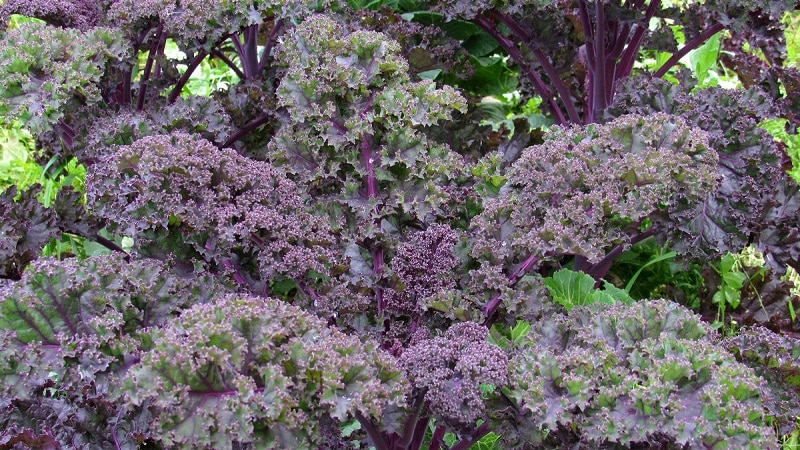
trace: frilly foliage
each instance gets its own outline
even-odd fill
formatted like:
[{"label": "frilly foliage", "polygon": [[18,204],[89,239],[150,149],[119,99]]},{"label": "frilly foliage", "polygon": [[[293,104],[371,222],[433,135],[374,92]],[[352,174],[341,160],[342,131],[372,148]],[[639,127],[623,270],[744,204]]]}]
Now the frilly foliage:
[{"label": "frilly foliage", "polygon": [[187,43],[192,41],[202,43],[213,44],[230,34],[235,33],[248,26],[261,24],[265,17],[276,19],[300,18],[327,3],[314,0],[234,0],[222,2],[215,0],[117,0],[108,10],[109,20],[121,29],[134,36],[144,29],[160,24],[167,34]]},{"label": "frilly foliage", "polygon": [[[35,201],[37,190],[0,195],[0,445],[83,448],[351,448],[461,450],[502,438],[512,447],[773,447],[774,431],[796,415],[797,346],[788,338],[750,329],[722,342],[690,312],[666,300],[636,302],[609,282],[622,252],[652,236],[708,271],[719,254],[754,244],[778,273],[787,265],[800,267],[800,188],[785,176],[788,160],[759,123],[778,114],[794,124],[797,75],[782,71],[781,14],[797,2],[693,1],[690,8],[668,7],[657,1],[499,1],[385,2],[393,8],[353,14],[344,4],[374,7],[382,1],[240,0],[5,0],[0,21],[15,12],[45,20],[4,31],[0,48],[0,121],[19,121],[34,134],[37,159],[51,162],[43,177],[56,177],[66,160],[87,165],[86,192],[62,191],[49,210]],[[724,53],[741,68],[744,43],[769,64],[769,76],[743,77],[747,90],[698,89],[670,70],[684,54],[727,27],[732,37],[719,37]],[[788,284],[765,277],[753,280],[732,318],[789,330]],[[117,251],[132,238],[131,252],[85,259],[39,260],[43,243],[67,231]],[[214,70],[231,83],[205,98],[186,94],[200,68]],[[643,52],[674,52],[651,76],[630,79]],[[521,98],[494,104],[483,96],[507,94],[518,82]],[[672,27],[687,37],[678,50]],[[480,122],[490,110],[496,127]],[[525,103],[531,89],[542,101]],[[656,81],[665,74],[679,85]],[[558,125],[526,132],[526,126]]]},{"label": "frilly foliage", "polygon": [[663,210],[667,216],[672,210],[698,202],[716,187],[718,180],[715,172],[716,154],[709,146],[706,133],[685,123],[680,117],[663,114],[645,116],[628,115],[605,124],[584,127],[556,128],[548,134],[543,144],[526,149],[507,173],[508,180],[498,197],[485,202],[483,212],[473,220],[474,232],[471,252],[474,257],[516,263],[530,254],[542,257],[569,255],[583,255],[591,261],[599,261],[613,245],[627,245],[630,239],[629,232],[642,224],[643,220]]},{"label": "frilly foliage", "polygon": [[402,354],[399,361],[406,372],[410,381],[417,391],[416,395],[424,397],[424,401],[430,404],[431,411],[437,416],[459,428],[470,429],[485,413],[485,405],[480,385],[490,385],[496,388],[504,387],[508,382],[508,358],[503,350],[487,341],[488,331],[486,327],[472,322],[463,322],[452,326],[442,336],[416,339]]},{"label": "frilly foliage", "polygon": [[[326,264],[333,262],[333,255],[328,248],[333,239],[326,221],[305,211],[297,185],[267,163],[244,158],[231,149],[220,149],[203,139],[177,132],[169,135],[147,136],[121,148],[111,157],[96,165],[87,178],[87,204],[94,213],[109,221],[111,230],[133,237],[140,252],[163,258],[171,255],[186,264],[197,258],[234,270],[241,263],[255,265],[255,276],[264,280],[281,275],[300,279],[309,271],[326,273]],[[173,241],[174,248],[164,247],[162,240]]]},{"label": "frilly foliage", "polygon": [[796,400],[800,392],[800,344],[796,339],[778,334],[762,327],[754,327],[743,330],[738,334],[723,340],[722,345],[735,355],[739,361],[752,368],[767,383],[762,389],[761,395],[765,407],[769,414],[777,419],[781,434],[790,433],[795,425],[796,418],[800,413],[800,407]]},{"label": "frilly foliage", "polygon": [[94,235],[99,228],[95,220],[86,216],[80,193],[68,188],[59,192],[54,200],[51,208],[45,208],[37,199],[37,195],[41,190],[41,186],[37,185],[18,193],[16,187],[12,187],[0,194],[0,262],[0,278],[19,279],[26,266],[40,256],[43,247],[53,238],[64,232],[78,233],[82,235]]},{"label": "frilly foliage", "polygon": [[397,279],[397,283],[386,292],[388,306],[388,310],[395,314],[416,317],[421,313],[425,300],[441,292],[453,289],[456,285],[455,272],[460,263],[453,249],[460,238],[456,231],[445,225],[433,224],[426,230],[410,234],[409,240],[401,244],[391,261],[390,266]]},{"label": "frilly foliage", "polygon": [[287,169],[298,182],[311,187],[311,193],[322,200],[339,203],[350,211],[350,220],[358,220],[361,227],[373,228],[369,224],[387,217],[408,215],[413,220],[429,221],[449,199],[444,189],[457,170],[459,157],[447,147],[427,140],[420,129],[448,119],[453,110],[465,110],[464,100],[453,88],[439,87],[427,80],[412,83],[408,73],[408,64],[401,55],[399,45],[381,33],[357,30],[351,32],[327,16],[316,15],[303,22],[293,35],[283,40],[277,59],[288,67],[278,91],[279,105],[286,107],[291,121],[281,127],[271,145],[271,160]]},{"label": "frilly foliage", "polygon": [[77,261],[39,260],[30,267],[20,281],[0,290],[0,323],[3,345],[0,355],[4,415],[0,422],[4,428],[23,427],[42,415],[57,414],[65,420],[35,430],[64,445],[137,445],[147,441],[171,448],[230,448],[233,444],[277,448],[309,448],[321,439],[322,424],[331,418],[343,422],[357,415],[378,419],[386,408],[403,404],[409,388],[398,363],[374,342],[346,335],[300,309],[277,300],[225,293],[226,289],[207,277],[175,276],[165,264],[149,260],[127,262],[117,254]]},{"label": "frilly foliage", "polygon": [[9,31],[0,42],[0,60],[5,61],[0,66],[0,78],[3,82],[0,86],[0,116],[4,121],[21,120],[34,135],[48,131],[60,120],[80,106],[96,104],[103,100],[101,81],[111,66],[121,64],[131,56],[118,29],[97,27],[85,31],[59,28],[36,22],[31,22]]},{"label": "frilly foliage", "polygon": [[167,134],[174,132],[182,132],[203,138],[218,145],[224,142],[234,131],[230,116],[220,102],[212,98],[191,96],[184,98],[179,98],[170,104],[163,97],[153,101],[152,107],[140,112],[130,108],[114,110],[102,108],[82,109],[74,121],[76,133],[73,144],[73,153],[85,164],[90,165],[112,154],[122,145],[130,145],[138,139],[149,136]]},{"label": "frilly foliage", "polygon": [[0,7],[0,18],[4,19],[13,14],[18,14],[43,20],[49,24],[66,28],[74,28],[85,31],[97,25],[103,19],[103,13],[100,7],[100,2],[93,0],[6,0]]},{"label": "frilly foliage", "polygon": [[358,415],[378,419],[387,406],[402,404],[407,393],[407,383],[397,362],[378,348],[375,342],[361,342],[358,338],[344,334],[298,308],[276,300],[230,294],[211,304],[196,305],[166,327],[152,332],[154,345],[129,372],[124,381],[126,396],[132,404],[145,406],[157,415],[151,429],[164,445],[173,448],[229,448],[233,445],[251,445],[257,448],[311,448],[320,442],[318,423],[327,417],[345,421]]},{"label": "frilly foliage", "polygon": [[[122,387],[119,378],[150,344],[147,328],[163,326],[182,310],[193,304],[206,302],[224,289],[206,277],[176,277],[164,264],[149,260],[128,263],[118,254],[90,258],[83,261],[44,259],[33,262],[19,282],[0,288],[0,322],[2,345],[0,353],[1,405],[4,412],[0,421],[2,428],[9,429],[33,426],[35,432],[66,446],[104,447],[116,443],[132,447],[150,435],[146,425],[150,413],[142,409],[131,409],[119,399]],[[37,421],[43,417],[58,417],[59,420]]]},{"label": "frilly foliage", "polygon": [[552,437],[563,436],[559,429],[570,430],[575,440],[596,445],[618,443],[624,446],[666,438],[668,442],[692,448],[705,448],[717,445],[757,449],[773,447],[772,431],[761,405],[760,380],[751,369],[733,360],[726,351],[719,349],[708,327],[694,314],[673,302],[665,300],[647,300],[632,304],[600,305],[576,308],[568,315],[559,315],[536,324],[524,342],[525,352],[512,359],[512,396],[528,411],[534,424],[553,433]]},{"label": "frilly foliage", "polygon": [[[644,114],[659,112],[678,114],[689,124],[706,130],[709,136],[709,145],[719,153],[719,163],[716,168],[721,183],[701,201],[685,205],[668,216],[658,214],[654,222],[663,224],[662,240],[668,240],[673,248],[696,257],[714,258],[728,251],[735,254],[751,243],[766,254],[767,262],[781,274],[787,264],[797,268],[800,254],[796,221],[798,216],[797,183],[781,170],[782,155],[775,140],[763,129],[758,126],[773,110],[773,103],[764,92],[756,88],[741,90],[710,88],[687,94],[679,85],[674,85],[662,80],[637,77],[623,84],[614,105],[609,111],[610,116],[633,113]],[[754,235],[759,237],[752,243]]]}]

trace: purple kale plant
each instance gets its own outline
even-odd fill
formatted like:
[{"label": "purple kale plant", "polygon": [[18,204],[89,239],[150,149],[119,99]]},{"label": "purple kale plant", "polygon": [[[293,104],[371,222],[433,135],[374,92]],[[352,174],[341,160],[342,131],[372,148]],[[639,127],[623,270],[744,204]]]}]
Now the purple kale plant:
[{"label": "purple kale plant", "polygon": [[[545,135],[545,143],[526,149],[506,173],[507,180],[497,196],[484,202],[484,209],[472,222],[471,255],[489,265],[515,268],[507,280],[512,284],[533,267],[549,259],[560,259],[567,255],[575,255],[575,267],[598,278],[604,275],[613,259],[632,244],[660,231],[657,227],[642,227],[643,223],[660,214],[673,218],[673,212],[698,202],[717,186],[718,180],[716,173],[717,155],[709,145],[707,134],[701,129],[689,126],[680,117],[660,114],[646,116],[628,115],[602,125],[557,129]],[[483,305],[484,314],[489,318],[503,301],[502,292]]]},{"label": "purple kale plant", "polygon": [[428,405],[432,414],[457,427],[471,429],[478,420],[484,418],[485,408],[481,385],[490,385],[497,388],[508,385],[508,358],[501,348],[487,342],[488,330],[482,325],[472,322],[463,322],[452,326],[443,336],[431,338],[416,338],[403,353],[399,360],[405,369],[410,381],[418,391],[416,403]]},{"label": "purple kale plant", "polygon": [[3,346],[0,354],[2,385],[2,419],[3,437],[13,441],[31,434],[46,443],[76,448],[135,447],[151,439],[147,424],[152,415],[146,408],[130,408],[120,397],[122,390],[121,378],[152,344],[147,330],[166,325],[186,307],[206,303],[225,289],[209,276],[176,276],[165,264],[149,259],[129,262],[118,253],[79,261],[73,258],[64,260],[40,259],[27,268],[21,280],[0,289],[0,304]]},{"label": "purple kale plant", "polygon": [[445,214],[445,205],[452,200],[448,188],[463,168],[462,158],[447,146],[427,138],[423,128],[448,119],[453,111],[465,109],[464,99],[450,86],[440,87],[428,80],[412,81],[399,45],[382,33],[362,30],[347,31],[346,25],[319,14],[302,23],[291,36],[281,40],[277,59],[288,67],[277,90],[278,104],[286,108],[288,116],[270,144],[268,158],[274,165],[287,171],[289,177],[308,189],[308,194],[314,197],[319,214],[329,216],[352,263],[347,283],[355,290],[371,289],[375,311],[380,314],[387,310],[389,300],[384,293],[386,253],[397,246],[398,234],[411,224],[428,224]]},{"label": "purple kale plant", "polygon": [[126,400],[133,405],[146,408],[155,414],[148,430],[166,447],[197,448],[230,448],[234,445],[250,445],[254,448],[310,448],[321,443],[320,424],[325,420],[345,421],[355,418],[365,421],[381,418],[384,411],[404,403],[408,385],[398,362],[390,355],[380,350],[378,342],[362,340],[326,326],[323,320],[283,301],[229,293],[212,303],[194,305],[170,325],[151,332],[153,345],[129,371],[122,381]]},{"label": "purple kale plant", "polygon": [[294,182],[267,163],[242,157],[231,149],[220,149],[204,139],[181,133],[145,137],[119,149],[114,155],[97,164],[87,178],[87,204],[96,215],[106,220],[110,231],[132,237],[138,252],[157,259],[171,259],[174,263],[191,267],[202,262],[210,263],[208,270],[229,272],[236,281],[254,291],[268,292],[269,281],[283,276],[301,281],[310,271],[323,275],[336,258],[329,247],[334,239],[326,221],[304,210],[303,201]]},{"label": "purple kale plant", "polygon": [[[48,208],[37,201],[38,188],[0,193],[0,448],[369,448],[396,450],[494,448],[774,448],[796,418],[797,351],[788,281],[755,277],[736,316],[748,325],[769,324],[722,338],[694,314],[671,299],[633,301],[610,269],[634,246],[651,238],[707,273],[721,255],[751,246],[762,252],[773,275],[800,268],[800,188],[786,173],[790,161],[760,124],[766,119],[787,118],[792,134],[797,120],[797,72],[786,68],[781,18],[796,2],[725,0],[663,5],[660,0],[459,1],[167,0],[7,0],[0,8],[0,121],[20,123],[36,138],[35,158],[51,172],[75,159],[87,168],[84,187],[60,192]],[[689,74],[674,70],[682,58],[713,38],[726,50],[720,62],[737,74],[745,89],[699,88]],[[66,233],[100,245],[106,255],[42,258],[42,247]],[[194,95],[188,86],[207,63],[231,72],[234,83],[207,96]],[[515,91],[537,111],[524,120],[485,98]],[[575,278],[583,298],[571,303],[559,297]],[[650,73],[637,62],[656,51],[664,62]],[[679,47],[673,29],[686,37]]]},{"label": "purple kale plant", "polygon": [[774,448],[771,429],[761,403],[760,379],[747,367],[720,350],[709,328],[697,315],[669,300],[644,300],[629,306],[621,303],[611,306],[578,307],[566,315],[539,322],[526,339],[536,352],[524,352],[510,362],[516,383],[512,395],[520,404],[521,409],[530,411],[529,421],[540,430],[542,442],[560,447],[581,443],[598,446],[612,442],[630,446],[638,443],[657,442],[692,448],[706,448],[718,445],[740,448]]}]

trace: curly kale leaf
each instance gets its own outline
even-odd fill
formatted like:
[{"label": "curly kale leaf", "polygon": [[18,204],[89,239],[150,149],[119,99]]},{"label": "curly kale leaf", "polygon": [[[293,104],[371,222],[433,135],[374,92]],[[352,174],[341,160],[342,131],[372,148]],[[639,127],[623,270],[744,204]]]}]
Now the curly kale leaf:
[{"label": "curly kale leaf", "polygon": [[93,218],[86,216],[80,193],[69,188],[59,191],[50,208],[46,208],[36,199],[42,187],[37,185],[19,193],[19,198],[15,200],[17,193],[16,187],[12,187],[0,194],[0,258],[0,278],[18,279],[29,262],[38,258],[44,246],[53,238],[59,237],[63,231],[91,238],[95,236],[100,227]]},{"label": "curly kale leaf", "polygon": [[769,203],[770,207],[765,213],[762,220],[763,228],[755,243],[756,247],[762,251],[768,264],[780,274],[784,273],[784,267],[788,266],[800,271],[800,186],[797,181],[785,175],[777,185],[773,187],[773,195]]},{"label": "curly kale leaf", "polygon": [[441,336],[417,340],[404,350],[399,360],[412,384],[430,405],[431,412],[456,427],[466,429],[474,428],[476,421],[484,416],[486,408],[480,385],[491,385],[498,388],[508,384],[508,358],[502,349],[488,342],[488,330],[484,326],[471,322],[462,322],[452,326]]},{"label": "curly kale leaf", "polygon": [[0,262],[2,266],[0,277],[5,278],[18,279],[27,265],[41,254],[42,249],[52,237],[57,236],[59,232],[56,219],[52,209],[45,208],[35,197],[40,188],[34,187],[21,193],[18,200],[13,200],[17,193],[17,187],[13,186],[0,194]]},{"label": "curly kale leaf", "polygon": [[250,273],[237,273],[236,266],[254,265],[252,277],[264,280],[279,275],[300,279],[310,271],[323,274],[334,258],[329,246],[333,240],[328,223],[305,210],[302,192],[284,174],[267,163],[244,158],[231,149],[220,149],[206,140],[176,132],[169,135],[147,136],[121,148],[111,157],[93,166],[87,175],[87,204],[94,213],[110,222],[109,230],[134,237],[139,252],[163,258],[172,255],[187,263],[195,258],[234,270],[234,276],[240,279]]},{"label": "curly kale leaf", "polygon": [[330,2],[310,0],[235,0],[222,2],[215,0],[116,0],[108,10],[109,19],[121,29],[134,36],[143,30],[160,25],[167,34],[183,41],[197,41],[207,43],[215,43],[222,38],[238,32],[248,26],[260,24],[267,18],[297,20],[319,8],[325,7]]},{"label": "curly kale leaf", "polygon": [[[761,381],[750,368],[738,362],[728,353],[719,349],[708,328],[696,314],[668,300],[647,300],[628,305],[621,304],[574,308],[568,316],[561,315],[536,323],[526,339],[526,349],[511,361],[513,396],[531,415],[535,424],[553,432],[551,438],[562,439],[557,445],[566,446],[574,439],[598,445],[616,443],[626,446],[661,438],[678,445],[701,448],[721,443],[739,448],[769,448],[775,441],[762,403]],[[575,435],[556,433],[561,425]]]},{"label": "curly kale leaf", "polygon": [[345,421],[358,415],[377,419],[389,405],[403,405],[408,386],[395,360],[379,349],[377,343],[348,336],[298,308],[277,300],[230,294],[211,304],[197,305],[164,328],[153,331],[155,347],[143,355],[140,363],[133,367],[124,381],[128,399],[134,405],[145,405],[156,414],[150,428],[164,446],[200,448],[230,448],[234,443],[283,448],[307,448],[320,441],[320,422],[330,419]]},{"label": "curly kale leaf", "polygon": [[27,22],[8,32],[0,43],[0,78],[3,82],[0,86],[0,117],[4,121],[21,120],[34,136],[50,130],[55,124],[80,106],[96,104],[102,101],[102,80],[109,65],[119,64],[129,59],[130,54],[119,32],[113,29],[98,27],[83,31],[53,27],[39,22]]},{"label": "curly kale leaf", "polygon": [[204,277],[177,277],[162,263],[151,260],[128,262],[119,254],[89,257],[83,261],[39,259],[26,270],[21,280],[0,289],[0,399],[0,406],[3,410],[0,426],[5,429],[34,426],[37,433],[50,432],[63,447],[94,447],[110,446],[114,442],[130,445],[148,435],[147,423],[150,413],[145,409],[129,408],[120,398],[122,388],[119,378],[152,342],[147,329],[163,326],[182,310],[194,304],[204,302],[224,290],[215,283]]},{"label": "curly kale leaf", "polygon": [[103,16],[99,3],[95,0],[6,0],[0,7],[0,22],[7,20],[13,13],[40,19],[53,26],[67,28],[75,28],[82,31],[86,31],[99,23]]},{"label": "curly kale leaf", "polygon": [[390,267],[398,279],[394,287],[387,290],[386,295],[389,310],[396,314],[406,314],[415,317],[419,315],[424,300],[440,292],[455,288],[454,272],[460,262],[454,252],[454,248],[458,240],[458,234],[446,225],[433,224],[426,230],[411,234],[409,240],[400,245],[396,255],[391,259]]},{"label": "curly kale leaf", "polygon": [[706,133],[685,123],[680,117],[663,114],[645,116],[628,115],[605,124],[552,129],[543,144],[526,149],[507,174],[508,180],[497,198],[486,200],[484,211],[473,220],[474,229],[472,255],[479,258],[488,256],[492,261],[518,262],[532,254],[538,256],[583,255],[591,261],[600,260],[611,246],[630,244],[630,234],[646,219],[660,212],[670,214],[673,210],[696,203],[717,186],[716,155],[709,147]]},{"label": "curly kale leaf", "polygon": [[763,390],[762,395],[765,407],[778,421],[782,435],[791,432],[795,425],[795,420],[800,412],[800,406],[796,401],[800,392],[800,342],[790,337],[777,334],[763,327],[753,327],[739,332],[736,336],[725,339],[722,344],[742,362],[755,370],[758,375],[767,381],[767,385]]},{"label": "curly kale leaf", "polygon": [[[677,251],[700,258],[713,258],[725,252],[737,253],[751,243],[769,255],[768,261],[776,271],[783,272],[786,264],[797,265],[795,226],[791,222],[798,213],[798,203],[794,198],[797,186],[781,169],[782,154],[773,138],[757,125],[775,112],[773,102],[759,89],[737,90],[710,88],[687,94],[680,87],[661,80],[638,77],[624,84],[609,115],[613,116],[630,113],[644,114],[656,111],[678,114],[688,123],[704,130],[709,134],[709,146],[719,154],[718,170],[720,185],[701,202],[686,205],[668,215],[658,214],[653,222],[663,224],[662,231],[658,236],[662,241],[669,240],[671,247]],[[781,240],[786,240],[786,245],[775,245]]]},{"label": "curly kale leaf", "polygon": [[345,207],[349,216],[359,221],[360,229],[369,229],[371,224],[385,217],[408,215],[413,220],[426,221],[447,203],[449,196],[443,188],[458,170],[458,156],[448,148],[428,141],[421,130],[450,117],[451,110],[465,110],[465,100],[451,87],[438,88],[431,80],[412,82],[399,45],[380,33],[369,31],[349,31],[327,16],[313,16],[301,24],[293,34],[282,41],[277,60],[289,67],[278,89],[279,104],[286,107],[291,121],[284,124],[271,143],[271,160],[287,169],[298,182],[310,187],[312,194]]},{"label": "curly kale leaf", "polygon": [[48,345],[59,345],[63,339],[79,335],[97,335],[112,340],[120,333],[132,335],[144,328],[163,325],[170,320],[174,313],[196,302],[204,302],[219,289],[207,280],[178,277],[170,273],[164,263],[148,260],[128,262],[119,254],[90,257],[81,261],[74,259],[59,260],[47,258],[36,261],[23,275],[22,279],[8,286],[3,293],[0,322],[0,328],[15,331],[19,343],[24,344],[36,341]]},{"label": "curly kale leaf", "polygon": [[231,119],[221,104],[216,99],[194,96],[179,97],[171,103],[162,97],[153,100],[144,111],[137,111],[132,108],[84,108],[72,121],[76,133],[71,150],[82,163],[90,165],[114,153],[118,146],[130,145],[135,141],[144,137],[175,132],[183,132],[204,138],[216,144],[221,144],[234,132]]}]

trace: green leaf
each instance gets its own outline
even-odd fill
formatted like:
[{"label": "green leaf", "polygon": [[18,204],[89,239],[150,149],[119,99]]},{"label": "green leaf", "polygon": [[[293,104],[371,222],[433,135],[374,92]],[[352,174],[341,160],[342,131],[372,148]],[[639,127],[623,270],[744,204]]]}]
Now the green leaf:
[{"label": "green leaf", "polygon": [[631,305],[635,300],[629,295],[628,291],[619,288],[607,281],[603,279],[604,286],[604,290],[615,302],[619,302],[627,305]]},{"label": "green leaf", "polygon": [[435,80],[442,72],[442,70],[440,69],[433,69],[431,70],[425,71],[418,73],[418,76],[423,79]]},{"label": "green leaf", "polygon": [[567,269],[562,269],[553,274],[553,276],[545,278],[544,283],[553,298],[553,300],[565,307],[568,312],[575,306],[585,306],[594,302],[593,293],[595,280],[590,276],[582,272],[578,272]]},{"label": "green leaf", "polygon": [[480,28],[472,22],[460,20],[452,20],[450,21],[439,24],[439,27],[446,32],[448,36],[454,39],[462,41],[466,40],[475,35],[481,33]]},{"label": "green leaf", "polygon": [[492,54],[498,47],[497,41],[488,34],[482,31],[473,35],[462,43],[462,46],[474,56],[481,57]]},{"label": "green leaf", "polygon": [[500,436],[493,432],[491,432],[485,436],[478,441],[469,448],[472,450],[495,450],[499,448],[498,445],[500,440]]},{"label": "green leaf", "polygon": [[644,269],[651,265],[656,264],[656,263],[674,258],[678,254],[674,251],[670,251],[662,255],[656,256],[640,267],[626,285],[625,290],[629,294],[635,282]]},{"label": "green leaf", "polygon": [[477,62],[475,70],[470,78],[459,82],[459,86],[470,91],[477,95],[487,96],[500,95],[515,90],[518,84],[516,74],[510,70],[502,59],[498,58],[473,58],[473,61]]},{"label": "green leaf", "polygon": [[518,320],[514,327],[511,330],[511,340],[516,343],[520,342],[528,333],[531,327],[530,323],[526,321]]},{"label": "green leaf", "polygon": [[713,36],[700,47],[692,51],[687,55],[689,59],[689,65],[691,69],[698,81],[698,87],[704,87],[710,85],[706,80],[710,72],[716,65],[720,50],[719,37],[719,33]]},{"label": "green leaf", "polygon": [[443,18],[442,14],[433,13],[425,11],[416,11],[402,14],[401,16],[404,20],[416,22],[425,25],[435,25],[441,22]]}]

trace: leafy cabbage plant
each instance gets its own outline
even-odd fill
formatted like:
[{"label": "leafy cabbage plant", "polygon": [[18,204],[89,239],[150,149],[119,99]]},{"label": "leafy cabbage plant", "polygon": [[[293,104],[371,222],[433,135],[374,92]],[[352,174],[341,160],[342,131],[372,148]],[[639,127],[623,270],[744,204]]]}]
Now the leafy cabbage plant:
[{"label": "leafy cabbage plant", "polygon": [[[611,275],[614,264],[632,247],[651,238],[675,251],[681,262],[708,269],[719,256],[751,245],[762,252],[775,275],[800,266],[800,188],[788,177],[783,148],[758,126],[766,118],[796,123],[798,103],[780,96],[797,91],[797,74],[782,67],[781,17],[795,2],[753,1],[675,2],[598,0],[488,2],[441,1],[191,0],[7,0],[0,8],[0,121],[19,123],[33,134],[44,177],[56,178],[65,164],[84,164],[87,178],[42,206],[31,190],[8,189],[0,198],[0,446],[91,448],[287,448],[466,449],[472,447],[622,446],[773,447],[795,411],[784,401],[795,390],[794,363],[764,349],[776,338],[746,334],[720,342],[698,318],[671,300],[633,301]],[[746,89],[698,88],[690,75],[674,70],[684,56],[708,42],[717,43]],[[786,284],[763,280],[738,308],[755,306],[754,297],[769,292],[769,310],[740,312],[784,333],[792,300]],[[209,61],[228,68],[238,82],[201,97],[185,88]],[[90,257],[41,258],[42,248],[66,233],[105,249]],[[528,121],[485,98],[500,93],[524,102]],[[651,74],[636,64],[641,55],[656,55],[661,63]],[[487,110],[515,132],[485,125]],[[778,345],[796,357],[793,340]]]},{"label": "leafy cabbage plant", "polygon": [[530,418],[545,436],[543,440],[565,446],[572,442],[583,442],[598,446],[613,442],[626,446],[652,441],[696,448],[730,447],[735,448],[769,448],[772,431],[761,403],[759,378],[746,366],[734,360],[719,347],[712,331],[693,313],[669,300],[643,300],[629,306],[621,303],[613,305],[596,304],[589,307],[577,307],[569,313],[540,322],[531,330],[524,345],[535,348],[537,352],[524,352],[512,362],[516,384],[512,395],[521,403],[521,409],[530,411]]}]

